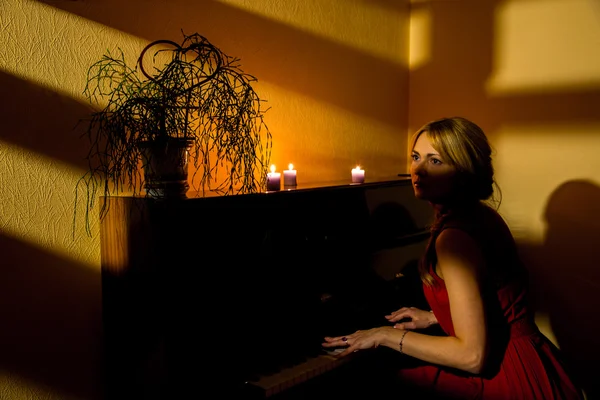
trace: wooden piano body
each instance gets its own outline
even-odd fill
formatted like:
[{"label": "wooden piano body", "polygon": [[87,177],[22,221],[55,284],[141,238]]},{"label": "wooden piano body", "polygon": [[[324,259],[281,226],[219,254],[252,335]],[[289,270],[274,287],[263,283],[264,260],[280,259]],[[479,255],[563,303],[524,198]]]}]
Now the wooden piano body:
[{"label": "wooden piano body", "polygon": [[343,184],[246,195],[195,197],[179,200],[155,200],[146,198],[108,197],[108,212],[101,224],[101,241],[107,394],[108,399],[140,399],[203,398],[217,390],[220,398],[247,398],[282,397],[289,388],[301,386],[343,364],[362,362],[359,356],[341,361],[325,353],[320,345],[324,336],[349,333],[355,330],[385,324],[384,315],[402,305],[411,294],[402,283],[402,271],[417,261],[427,241],[431,210],[429,205],[414,198],[409,178],[395,177],[385,181],[361,184]]}]

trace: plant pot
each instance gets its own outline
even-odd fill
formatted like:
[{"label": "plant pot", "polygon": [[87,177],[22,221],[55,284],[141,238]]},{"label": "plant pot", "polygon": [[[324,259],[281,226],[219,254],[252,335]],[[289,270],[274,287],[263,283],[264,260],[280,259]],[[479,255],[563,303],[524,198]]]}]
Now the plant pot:
[{"label": "plant pot", "polygon": [[193,140],[188,138],[177,138],[171,137],[167,139],[155,141],[142,141],[138,144],[142,157],[146,195],[153,198],[187,198],[186,194],[189,189],[188,178],[188,166],[189,150],[193,144]]}]

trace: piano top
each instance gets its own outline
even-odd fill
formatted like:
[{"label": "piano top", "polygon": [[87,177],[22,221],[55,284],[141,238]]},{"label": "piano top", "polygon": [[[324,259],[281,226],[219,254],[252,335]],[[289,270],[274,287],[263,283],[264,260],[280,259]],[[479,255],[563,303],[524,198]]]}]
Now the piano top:
[{"label": "piano top", "polygon": [[[325,191],[336,190],[342,190],[352,188],[362,188],[366,189],[374,187],[381,187],[397,185],[399,183],[405,183],[410,186],[411,181],[410,174],[398,174],[394,176],[384,177],[370,181],[366,181],[363,183],[352,183],[346,180],[311,182],[302,183],[294,187],[289,188],[282,186],[281,190],[277,191],[268,191],[257,193],[242,194],[251,196],[258,195],[279,195],[284,193],[295,192]],[[214,191],[191,191],[187,192],[187,198],[191,199],[207,197],[219,197],[224,194]]]}]

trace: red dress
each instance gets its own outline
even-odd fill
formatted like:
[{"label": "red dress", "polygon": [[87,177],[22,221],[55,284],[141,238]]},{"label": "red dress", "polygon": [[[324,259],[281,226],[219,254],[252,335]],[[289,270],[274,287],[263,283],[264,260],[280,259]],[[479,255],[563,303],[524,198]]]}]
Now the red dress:
[{"label": "red dress", "polygon": [[[445,227],[457,227],[466,231],[482,244],[490,243],[494,245],[482,246],[487,265],[494,278],[484,283],[484,299],[492,352],[481,375],[475,375],[454,369],[427,364],[401,369],[399,376],[407,384],[414,385],[430,396],[457,399],[477,399],[494,400],[521,399],[525,400],[542,399],[582,399],[583,395],[570,379],[560,358],[559,349],[537,329],[527,305],[526,274],[519,261],[513,239],[504,223],[496,212],[488,208],[483,214],[467,220],[480,221],[473,223],[446,223]],[[437,284],[433,286],[424,285],[424,294],[442,329],[448,335],[455,335],[445,282],[430,267],[430,272]],[[491,226],[480,222],[491,219]],[[490,242],[490,233],[496,240]],[[509,261],[513,267],[507,267]]]}]

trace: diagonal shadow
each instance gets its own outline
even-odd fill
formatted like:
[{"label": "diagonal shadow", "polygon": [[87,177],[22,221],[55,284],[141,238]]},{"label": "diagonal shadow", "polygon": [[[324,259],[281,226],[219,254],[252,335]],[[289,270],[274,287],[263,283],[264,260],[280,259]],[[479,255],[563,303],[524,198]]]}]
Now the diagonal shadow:
[{"label": "diagonal shadow", "polygon": [[[262,42],[261,53],[241,55],[246,69],[259,78],[355,112],[359,114],[397,126],[405,120],[406,106],[380,102],[378,98],[390,98],[389,93],[406,93],[406,71],[399,66],[292,28],[215,3],[190,4],[157,2],[141,9],[126,2],[90,2],[67,1],[46,3],[68,8],[82,8],[80,15],[152,39],[165,36],[180,37],[180,28],[188,32],[199,30],[207,36],[217,35],[226,26],[231,35],[224,39],[224,48],[240,40]],[[98,398],[103,389],[99,380],[101,376],[101,295],[100,274],[75,263],[52,255],[19,241],[0,235],[0,252],[3,256],[0,271],[0,316],[7,329],[0,330],[0,364],[2,368],[48,387],[57,392],[88,399]],[[0,112],[2,122],[1,139],[80,167],[86,167],[83,158],[87,149],[84,140],[79,140],[74,126],[77,120],[89,114],[89,108],[68,97],[0,71],[0,86],[11,95],[11,102],[4,102]],[[177,25],[165,28],[147,21],[168,20],[172,16]],[[128,29],[136,19],[140,22],[137,29]],[[361,93],[354,90],[355,82],[361,82]],[[197,27],[207,26],[205,31]]]},{"label": "diagonal shadow", "polygon": [[101,379],[102,349],[101,284],[100,272],[92,270],[88,267],[50,254],[44,251],[0,234],[0,294],[0,319],[3,327],[0,331],[0,368],[33,381],[43,387],[50,387],[53,393],[58,393],[68,398],[100,399],[103,389]]},{"label": "diagonal shadow", "polygon": [[[142,3],[113,0],[93,2],[37,0],[44,3],[90,20],[151,40],[166,38],[179,41],[182,28],[185,33],[198,32],[226,52],[232,47],[242,51],[232,55],[240,57],[243,69],[259,79],[323,102],[328,103],[353,113],[403,129],[408,111],[403,93],[407,93],[408,73],[405,67],[273,20],[252,14],[213,0],[191,2],[183,0],[165,2],[156,0]],[[379,0],[391,6],[395,2]],[[398,102],[388,101],[395,98]]]},{"label": "diagonal shadow", "polygon": [[79,138],[81,132],[75,129],[78,120],[89,115],[90,109],[69,97],[41,87],[0,71],[0,85],[6,92],[11,94],[10,101],[3,101],[0,111],[0,140],[5,140],[34,151],[71,164],[85,169],[87,165],[84,158],[89,148],[88,141]]}]

